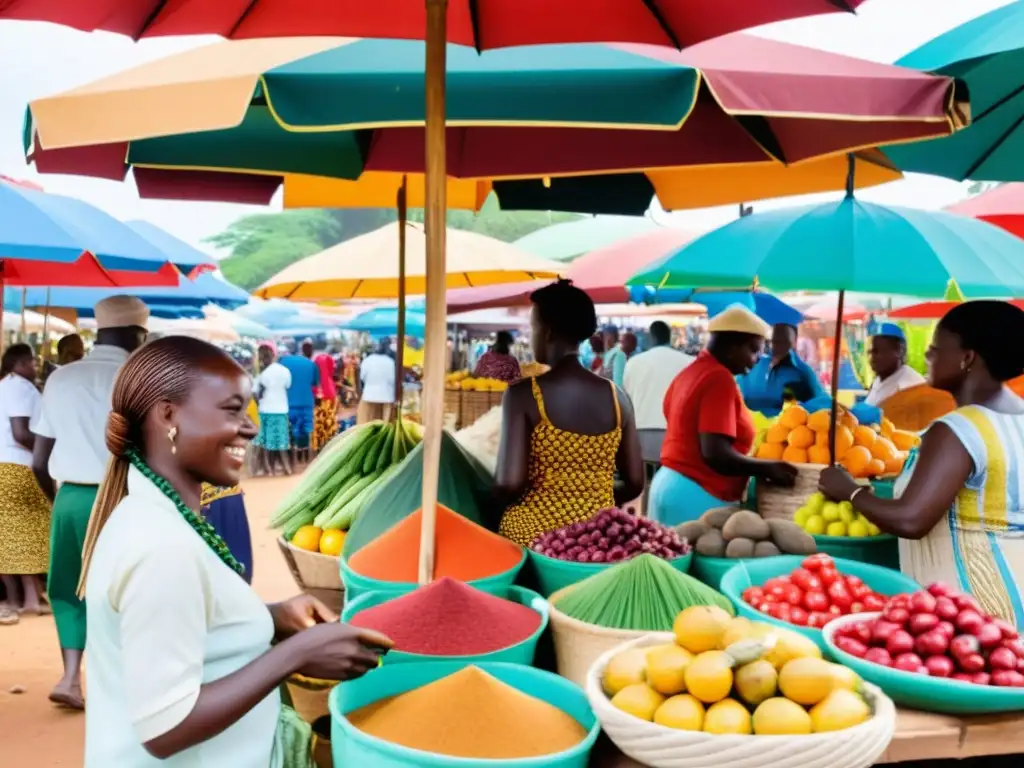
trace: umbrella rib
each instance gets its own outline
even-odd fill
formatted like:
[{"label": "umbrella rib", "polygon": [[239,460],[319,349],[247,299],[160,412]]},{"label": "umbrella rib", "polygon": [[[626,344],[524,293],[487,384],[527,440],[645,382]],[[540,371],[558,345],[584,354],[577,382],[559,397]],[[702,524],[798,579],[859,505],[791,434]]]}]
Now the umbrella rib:
[{"label": "umbrella rib", "polygon": [[1024,84],[1013,89],[1012,91],[1001,98],[979,114],[972,117],[971,124],[975,124],[1012,99],[1024,92]]},{"label": "umbrella rib", "polygon": [[478,55],[482,54],[482,44],[480,38],[480,20],[479,15],[478,0],[468,0],[468,11],[470,18],[471,28],[473,39],[474,47]]},{"label": "umbrella rib", "polygon": [[132,35],[133,41],[138,42],[142,36],[152,24],[164,9],[168,0],[159,0],[154,5],[151,11],[144,20],[142,24],[138,29],[136,34]]},{"label": "umbrella rib", "polygon": [[253,9],[256,4],[257,0],[249,0],[245,8],[232,26],[230,33],[224,37],[232,38],[246,18]]},{"label": "umbrella rib", "polygon": [[683,47],[673,31],[658,8],[655,0],[642,0],[644,5],[672,44],[678,50],[682,50]]},{"label": "umbrella rib", "polygon": [[1009,128],[979,156],[979,157],[967,170],[964,174],[964,178],[970,178],[992,155],[1024,122],[1024,114],[1015,119]]},{"label": "umbrella rib", "polygon": [[830,3],[840,9],[840,10],[855,14],[856,12],[855,8],[846,0],[829,0]]}]

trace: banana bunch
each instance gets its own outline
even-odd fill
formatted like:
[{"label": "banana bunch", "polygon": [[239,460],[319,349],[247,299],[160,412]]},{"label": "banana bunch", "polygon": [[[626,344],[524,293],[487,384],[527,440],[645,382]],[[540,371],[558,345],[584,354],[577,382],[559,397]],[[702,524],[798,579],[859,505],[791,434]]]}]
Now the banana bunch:
[{"label": "banana bunch", "polygon": [[323,528],[347,530],[362,511],[364,505],[381,483],[385,483],[409,453],[422,439],[422,426],[402,419],[400,412],[395,420],[387,422],[377,421],[349,430],[326,447],[308,468],[300,484],[290,493],[272,519],[272,526],[281,530],[288,541],[300,527],[311,524]]}]

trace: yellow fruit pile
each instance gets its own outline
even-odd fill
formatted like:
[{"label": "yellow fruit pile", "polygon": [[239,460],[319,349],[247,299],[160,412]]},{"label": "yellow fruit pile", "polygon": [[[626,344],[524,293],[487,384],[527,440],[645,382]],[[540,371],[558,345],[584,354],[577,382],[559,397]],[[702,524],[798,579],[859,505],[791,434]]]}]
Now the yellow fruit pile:
[{"label": "yellow fruit pile", "polygon": [[[909,450],[920,442],[920,438],[914,434],[897,429],[885,418],[880,425],[861,425],[852,413],[845,411],[840,414],[836,435],[836,458],[854,477],[867,478],[895,475],[901,472]],[[831,417],[829,410],[823,409],[810,414],[801,405],[791,405],[785,409],[766,431],[755,454],[757,458],[803,464],[828,465],[830,461],[829,440]]]},{"label": "yellow fruit pile", "polygon": [[829,501],[820,493],[814,493],[807,500],[805,504],[794,513],[794,522],[811,535],[845,536],[855,538],[878,536],[881,532],[879,528],[855,510],[852,504],[847,501],[837,503]]},{"label": "yellow fruit pile", "polygon": [[465,377],[455,382],[446,383],[446,388],[456,390],[486,392],[500,392],[505,391],[508,387],[507,382],[498,379]]},{"label": "yellow fruit pile", "polygon": [[841,730],[858,725],[871,717],[871,709],[859,694],[860,679],[848,668],[825,661],[818,646],[802,635],[780,627],[733,617],[716,607],[694,606],[680,613],[674,624],[675,643],[625,650],[608,661],[601,683],[613,706],[640,719],[672,729],[734,735],[799,735]]},{"label": "yellow fruit pile", "polygon": [[308,525],[300,527],[291,540],[292,546],[304,550],[332,556],[340,556],[345,540],[346,532],[338,529],[331,528],[323,529],[313,525]]}]

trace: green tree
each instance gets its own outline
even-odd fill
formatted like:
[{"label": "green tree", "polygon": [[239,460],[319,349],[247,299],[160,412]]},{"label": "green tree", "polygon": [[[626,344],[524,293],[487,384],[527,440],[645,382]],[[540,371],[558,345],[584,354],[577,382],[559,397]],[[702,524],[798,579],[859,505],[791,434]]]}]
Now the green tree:
[{"label": "green tree", "polygon": [[[297,209],[283,212],[247,215],[230,224],[224,231],[210,237],[205,241],[228,253],[220,262],[221,270],[227,279],[246,290],[253,290],[289,264],[336,244],[374,230],[398,219],[395,209]],[[448,227],[472,231],[507,242],[512,242],[538,229],[578,217],[572,214],[540,212],[503,212],[489,201],[478,215],[467,211],[449,211]],[[423,221],[423,210],[413,209],[408,214],[410,221]]]}]

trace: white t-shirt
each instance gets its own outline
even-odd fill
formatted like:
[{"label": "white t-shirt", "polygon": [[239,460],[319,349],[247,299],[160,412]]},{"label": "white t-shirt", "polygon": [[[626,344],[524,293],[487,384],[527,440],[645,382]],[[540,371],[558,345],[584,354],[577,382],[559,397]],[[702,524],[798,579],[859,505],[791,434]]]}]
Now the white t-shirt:
[{"label": "white t-shirt", "polygon": [[668,346],[658,346],[630,358],[626,365],[623,380],[623,387],[633,405],[637,429],[666,429],[666,420],[664,414],[664,399],[669,386],[678,374],[694,361],[694,357]]},{"label": "white t-shirt", "polygon": [[876,376],[865,399],[866,404],[876,406],[881,405],[885,400],[901,391],[926,383],[926,379],[914,369],[907,365],[903,365],[894,373],[883,380]]},{"label": "white t-shirt", "polygon": [[291,372],[284,366],[275,361],[265,368],[257,378],[256,383],[257,392],[262,387],[262,396],[258,404],[259,412],[267,414],[287,414],[289,411],[287,394],[292,382]]},{"label": "white t-shirt", "polygon": [[20,417],[31,419],[37,414],[41,399],[41,395],[34,385],[26,379],[16,374],[9,374],[0,381],[0,463],[16,464],[32,466],[32,452],[16,441],[13,435],[11,419]]},{"label": "white t-shirt", "polygon": [[237,671],[268,651],[275,631],[268,608],[245,581],[225,565],[179,514],[174,505],[135,468],[129,469],[128,494],[111,514],[98,539],[86,583],[88,635],[86,653],[89,663],[84,768],[195,768],[199,766],[230,766],[234,768],[269,768],[281,703],[277,689],[223,733],[165,760],[157,760],[141,745],[172,730],[192,712],[202,686]]},{"label": "white t-shirt", "polygon": [[59,483],[98,485],[103,479],[109,455],[105,442],[106,424],[111,407],[112,391],[120,368],[128,358],[128,352],[118,346],[98,345],[82,360],[63,366],[53,372],[46,383],[38,416],[31,424],[32,431],[39,436],[55,440],[49,463],[49,474]]},{"label": "white t-shirt", "polygon": [[366,357],[360,365],[360,377],[363,384],[362,399],[369,403],[393,403],[395,399],[395,360],[386,355],[374,353]]}]

